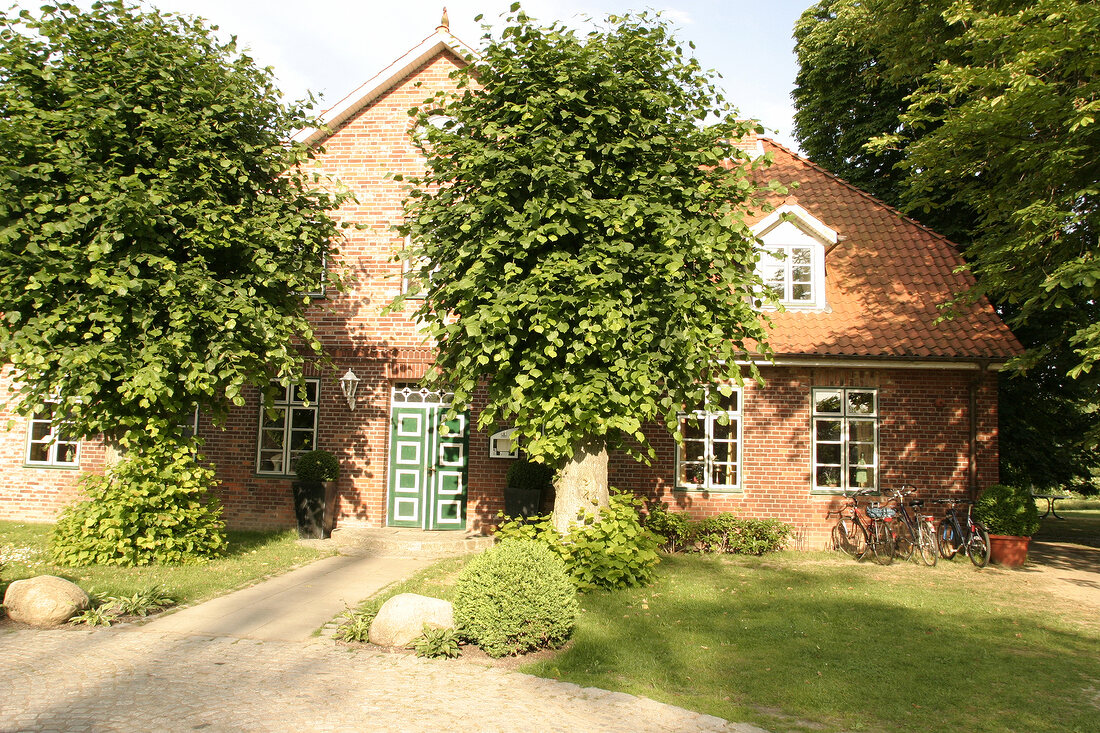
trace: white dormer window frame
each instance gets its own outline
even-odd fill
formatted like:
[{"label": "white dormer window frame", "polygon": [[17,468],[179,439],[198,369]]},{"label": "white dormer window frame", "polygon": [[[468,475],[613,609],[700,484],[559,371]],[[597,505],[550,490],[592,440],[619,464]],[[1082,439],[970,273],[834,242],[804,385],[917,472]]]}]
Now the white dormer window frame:
[{"label": "white dormer window frame", "polygon": [[825,254],[827,249],[839,241],[839,234],[797,204],[783,204],[751,228],[761,243],[763,251],[757,265],[757,272],[765,282],[776,289],[779,303],[788,310],[823,310],[827,308],[825,292]]}]

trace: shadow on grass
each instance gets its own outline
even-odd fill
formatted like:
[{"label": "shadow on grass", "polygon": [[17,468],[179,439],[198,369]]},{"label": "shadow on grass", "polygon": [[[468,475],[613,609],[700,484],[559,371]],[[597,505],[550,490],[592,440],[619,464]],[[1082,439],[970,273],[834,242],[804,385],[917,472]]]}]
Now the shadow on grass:
[{"label": "shadow on grass", "polygon": [[1100,548],[1100,512],[1089,511],[1059,510],[1060,515],[1066,519],[1060,519],[1050,515],[1044,518],[1040,530],[1034,537],[1035,541],[1067,542]]},{"label": "shadow on grass", "polygon": [[226,532],[227,538],[227,550],[224,557],[232,557],[245,554],[272,544],[290,535],[296,536],[296,530],[273,531],[230,530]]},{"label": "shadow on grass", "polygon": [[1022,614],[1012,606],[1011,594],[993,595],[967,588],[968,573],[908,568],[894,570],[832,564],[727,564],[708,558],[668,558],[658,583],[650,588],[584,597],[585,611],[572,647],[552,660],[535,665],[530,671],[579,683],[640,694],[732,720],[750,719],[766,727],[790,730],[834,727],[852,730],[1100,730],[1100,713],[1088,692],[1100,675],[1096,635],[1050,619]]}]

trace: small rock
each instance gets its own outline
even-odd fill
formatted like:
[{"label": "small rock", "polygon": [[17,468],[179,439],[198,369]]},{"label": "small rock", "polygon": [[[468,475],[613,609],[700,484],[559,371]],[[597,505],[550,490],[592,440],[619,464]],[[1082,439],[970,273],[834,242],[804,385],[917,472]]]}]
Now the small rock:
[{"label": "small rock", "polygon": [[69,581],[55,576],[44,575],[28,579],[15,581],[8,586],[3,602],[8,615],[12,620],[32,626],[42,628],[54,627],[65,623],[79,612],[88,608],[90,604],[89,596],[80,588]]},{"label": "small rock", "polygon": [[383,604],[371,625],[368,638],[372,644],[388,647],[404,647],[422,635],[425,624],[432,628],[454,628],[453,609],[451,602],[416,594],[406,593],[392,597]]}]

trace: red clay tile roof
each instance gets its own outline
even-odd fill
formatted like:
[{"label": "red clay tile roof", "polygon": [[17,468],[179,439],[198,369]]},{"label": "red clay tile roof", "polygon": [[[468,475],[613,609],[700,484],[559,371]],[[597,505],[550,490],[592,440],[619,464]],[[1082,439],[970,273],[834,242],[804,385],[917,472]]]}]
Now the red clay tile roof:
[{"label": "red clay tile roof", "polygon": [[[984,299],[951,320],[936,321],[943,314],[939,306],[974,283],[971,274],[953,272],[963,260],[953,243],[771,140],[763,140],[766,151],[774,154],[775,164],[761,172],[763,179],[800,184],[789,191],[793,201],[840,234],[840,241],[826,252],[826,312],[790,311],[772,314],[773,326],[768,341],[777,356],[827,356],[1000,361],[1021,353],[1022,346]],[[778,206],[787,199],[777,194],[768,202]]]}]

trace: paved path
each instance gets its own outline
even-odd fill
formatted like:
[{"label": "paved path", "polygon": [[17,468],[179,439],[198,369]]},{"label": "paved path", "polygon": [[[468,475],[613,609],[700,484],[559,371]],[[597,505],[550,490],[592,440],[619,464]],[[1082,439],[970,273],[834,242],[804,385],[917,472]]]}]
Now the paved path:
[{"label": "paved path", "polygon": [[148,623],[99,629],[67,628],[49,631],[22,629],[0,630],[0,733],[20,731],[434,731],[444,730],[520,732],[527,731],[712,731],[757,733],[761,730],[632,696],[534,677],[465,660],[438,661],[339,645],[314,633],[329,619],[378,590],[432,561],[336,556],[197,606],[161,616]]},{"label": "paved path", "polygon": [[440,661],[339,646],[327,639],[287,642],[153,632],[148,626],[86,630],[16,631],[0,634],[0,731],[377,731],[612,731],[717,731],[745,733],[758,730],[629,695],[579,687],[459,660]]},{"label": "paved path", "polygon": [[165,614],[144,625],[142,629],[154,632],[166,632],[267,640],[302,641],[309,639],[322,625],[387,585],[405,578],[434,561],[372,557],[332,556],[250,587],[177,612]]},{"label": "paved path", "polygon": [[1029,550],[1029,563],[1020,571],[1035,575],[1054,594],[1100,610],[1100,548],[1074,543],[1048,541],[1032,541]]}]

